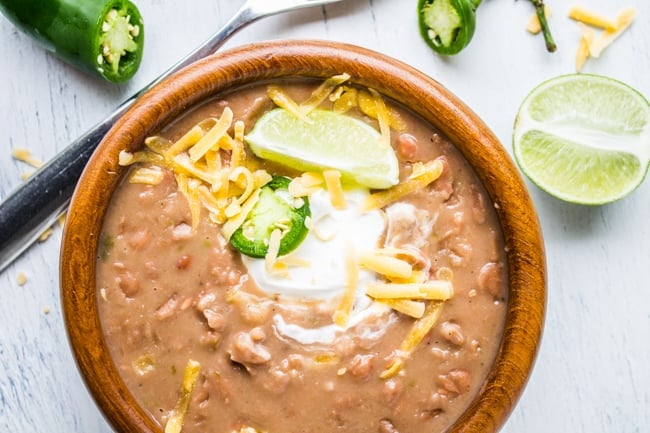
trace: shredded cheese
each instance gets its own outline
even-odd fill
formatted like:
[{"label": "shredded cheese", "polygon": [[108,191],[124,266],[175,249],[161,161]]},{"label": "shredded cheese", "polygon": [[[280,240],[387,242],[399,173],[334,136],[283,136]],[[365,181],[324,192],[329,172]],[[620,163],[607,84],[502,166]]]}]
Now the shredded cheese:
[{"label": "shredded cheese", "polygon": [[20,287],[21,286],[25,285],[28,279],[26,274],[24,272],[20,272],[17,274],[16,281]]},{"label": "shredded cheese", "polygon": [[332,76],[321,83],[311,94],[307,100],[300,104],[300,110],[303,115],[307,115],[321,104],[324,100],[328,98],[335,88],[346,81],[350,78],[350,74],[343,73],[343,74]]},{"label": "shredded cheese", "polygon": [[325,181],[326,186],[330,196],[330,201],[333,207],[340,210],[346,208],[346,203],[341,182],[341,175],[340,171],[336,170],[325,170],[323,173],[323,177]]},{"label": "shredded cheese", "polygon": [[[379,93],[364,89],[358,91],[358,107],[362,112],[372,118],[379,120],[378,107],[376,101],[376,95]],[[388,118],[388,123],[390,127],[398,131],[404,130],[406,128],[406,124],[399,114],[399,113],[394,110],[386,108],[386,112],[385,113]]]},{"label": "shredded cheese", "polygon": [[[168,148],[166,152],[166,156],[172,157],[186,150],[197,143],[205,134],[205,130],[200,126],[202,125],[197,124],[188,131],[179,139]],[[213,119],[214,123],[216,123],[216,119]]]},{"label": "shredded cheese", "polygon": [[265,257],[265,265],[267,273],[272,273],[278,257],[279,253],[280,245],[282,238],[282,230],[276,227],[271,233],[269,239],[269,243],[267,253]]},{"label": "shredded cheese", "polygon": [[586,61],[590,56],[590,47],[594,40],[594,31],[590,28],[579,22],[582,32],[581,36],[576,53],[575,63],[576,71],[580,72],[582,69]]},{"label": "shredded cheese", "polygon": [[283,89],[278,86],[270,85],[267,89],[267,93],[269,97],[277,106],[282,108],[286,110],[298,118],[308,123],[314,123],[307,115],[303,113],[300,107]]},{"label": "shredded cheese", "polygon": [[408,334],[401,344],[398,350],[396,350],[387,368],[380,374],[380,378],[387,379],[396,375],[402,368],[405,362],[422,340],[430,331],[438,320],[441,314],[443,302],[435,301],[431,301],[425,308],[424,314],[421,318],[414,322]]},{"label": "shredded cheese", "polygon": [[382,208],[393,202],[398,200],[407,195],[428,185],[440,177],[443,169],[443,165],[440,159],[436,159],[425,164],[425,172],[422,174],[412,179],[409,179],[387,190],[378,192],[370,195],[363,204],[362,209],[366,211]]},{"label": "shredded cheese", "polygon": [[37,158],[33,156],[29,150],[25,148],[13,148],[12,151],[12,157],[15,159],[25,163],[35,168],[40,168],[43,164],[43,162]]},{"label": "shredded cheese", "polygon": [[405,299],[387,299],[382,301],[382,302],[398,312],[405,314],[409,316],[417,319],[421,318],[424,314],[425,310],[425,303],[422,301],[417,301]]},{"label": "shredded cheese", "polygon": [[138,169],[134,170],[131,174],[129,178],[129,182],[135,184],[157,185],[161,183],[164,177],[164,173],[160,168],[156,167],[139,167]]},{"label": "shredded cheese", "polygon": [[190,402],[190,398],[192,393],[200,371],[200,363],[191,359],[187,361],[181,388],[181,395],[170,415],[165,426],[164,433],[181,433],[184,421],[185,415],[188,409]]},{"label": "shredded cheese", "polygon": [[53,230],[52,227],[48,227],[50,228],[45,229],[40,235],[38,239],[39,242],[44,242],[53,234]]},{"label": "shredded cheese", "polygon": [[571,19],[605,30],[610,30],[614,31],[618,28],[618,24],[616,20],[613,20],[597,12],[580,5],[574,5],[569,9],[568,15]]},{"label": "shredded cheese", "polygon": [[353,108],[358,106],[358,91],[356,88],[348,86],[339,86],[334,93],[330,95],[330,99],[333,103],[333,111],[340,113],[344,113],[348,111]]},{"label": "shredded cheese", "polygon": [[410,278],[413,273],[413,267],[407,262],[401,259],[382,254],[365,252],[359,255],[359,265],[373,271],[389,277],[402,278]]},{"label": "shredded cheese", "polygon": [[356,262],[356,254],[352,243],[347,243],[345,250],[345,283],[344,292],[341,300],[332,317],[334,323],[342,327],[346,326],[352,311],[355,295],[359,277],[358,272],[358,268]]},{"label": "shredded cheese", "polygon": [[418,299],[441,300],[446,300],[452,297],[454,292],[452,282],[445,280],[430,280],[424,283],[411,283],[407,284],[391,283],[369,283],[366,287],[366,294],[371,297],[377,299]]},{"label": "shredded cheese", "polygon": [[629,7],[620,12],[617,18],[617,25],[615,30],[605,30],[590,46],[590,56],[596,58],[600,56],[603,50],[613,43],[633,22],[636,16],[636,9],[632,7]]},{"label": "shredded cheese", "polygon": [[233,118],[233,111],[227,106],[223,111],[221,116],[215,125],[195,144],[188,151],[191,161],[195,163],[210,150],[213,149],[218,148],[218,143],[231,126]]},{"label": "shredded cheese", "polygon": [[246,201],[242,205],[240,213],[233,217],[229,219],[223,224],[222,229],[222,233],[227,240],[229,240],[234,232],[242,225],[245,219],[259,199],[261,189],[256,189]]}]

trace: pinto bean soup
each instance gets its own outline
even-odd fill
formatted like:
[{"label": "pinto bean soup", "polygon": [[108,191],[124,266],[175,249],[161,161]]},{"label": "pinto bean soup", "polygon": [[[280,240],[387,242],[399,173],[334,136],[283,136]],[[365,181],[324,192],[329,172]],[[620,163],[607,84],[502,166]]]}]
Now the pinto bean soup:
[{"label": "pinto bean soup", "polygon": [[[120,155],[130,169],[113,196],[103,225],[97,262],[97,295],[102,330],[120,375],[138,401],[163,428],[182,426],[182,432],[379,432],[384,433],[441,432],[454,423],[481,388],[499,350],[508,303],[507,264],[502,233],[492,203],[466,160],[439,131],[400,105],[369,90],[344,83],[335,82],[315,108],[354,118],[388,138],[399,167],[396,185],[381,189],[360,185],[331,167],[303,169],[256,157],[245,139],[261,117],[279,107],[297,115],[323,83],[291,80],[251,86],[211,100],[185,114],[147,141],[144,150]],[[279,254],[270,239],[263,257],[250,257],[232,245],[229,221],[246,232],[247,201],[276,175],[290,182],[287,203],[310,207],[303,242],[287,254]],[[201,139],[214,132],[217,142],[202,154],[192,153]],[[362,205],[386,192],[389,198],[372,207]],[[431,169],[437,174],[422,182]],[[333,184],[323,174],[333,172]]]}]

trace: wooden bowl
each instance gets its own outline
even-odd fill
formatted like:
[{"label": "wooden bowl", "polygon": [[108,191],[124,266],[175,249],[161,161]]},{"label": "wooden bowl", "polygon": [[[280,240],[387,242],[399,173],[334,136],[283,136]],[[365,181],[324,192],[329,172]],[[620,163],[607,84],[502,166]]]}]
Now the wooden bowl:
[{"label": "wooden bowl", "polygon": [[458,147],[475,170],[495,205],[504,236],[509,266],[509,298],[506,321],[500,351],[484,385],[469,407],[451,428],[450,432],[495,432],[502,426],[520,396],[533,366],[542,333],[546,298],[546,277],[544,249],[536,213],[521,177],[498,139],[472,111],[441,85],[429,77],[402,63],[366,49],[337,43],[310,41],[279,41],[245,46],[212,56],[194,64],[161,83],[139,99],[107,135],[91,159],[82,176],[70,206],[62,247],[61,274],[62,300],[69,339],[80,370],[93,397],[112,425],[119,431],[140,432],[161,432],[160,428],[136,402],[122,381],[105,344],[98,315],[95,267],[98,248],[98,238],[108,203],[124,169],[118,165],[118,153],[125,148],[134,150],[141,146],[143,140],[189,108],[218,93],[257,81],[289,76],[328,77],[344,71],[352,75],[352,81],[377,90],[410,108],[439,129]]}]

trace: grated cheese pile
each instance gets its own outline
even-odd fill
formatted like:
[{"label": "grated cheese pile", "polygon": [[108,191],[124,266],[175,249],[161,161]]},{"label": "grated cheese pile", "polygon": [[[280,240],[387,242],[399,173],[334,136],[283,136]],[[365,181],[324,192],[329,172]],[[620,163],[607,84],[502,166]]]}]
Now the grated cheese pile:
[{"label": "grated cheese pile", "polygon": [[[630,7],[621,10],[615,19],[610,18],[604,15],[581,6],[573,6],[569,11],[568,16],[577,22],[581,30],[581,34],[576,53],[575,63],[576,71],[581,71],[587,59],[600,57],[603,51],[613,43],[633,22],[636,17],[636,8]],[[601,31],[597,35],[596,31]]]}]

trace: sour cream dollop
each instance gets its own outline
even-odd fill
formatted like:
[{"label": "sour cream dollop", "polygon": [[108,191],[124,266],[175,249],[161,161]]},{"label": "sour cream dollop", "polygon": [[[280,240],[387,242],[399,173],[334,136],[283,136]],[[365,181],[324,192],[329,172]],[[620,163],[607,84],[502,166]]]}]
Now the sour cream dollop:
[{"label": "sour cream dollop", "polygon": [[[378,241],[385,229],[385,219],[382,213],[377,210],[361,213],[359,209],[363,200],[370,194],[366,188],[357,188],[344,191],[346,202],[346,209],[336,209],[331,204],[329,193],[321,189],[310,196],[311,220],[311,228],[305,239],[290,255],[306,262],[306,266],[290,266],[287,275],[268,274],[264,260],[243,256],[243,261],[247,268],[250,276],[254,279],[260,289],[271,295],[284,295],[296,298],[328,300],[341,293],[345,285],[345,264],[346,248],[350,245],[357,251],[367,251],[377,247]],[[377,279],[374,273],[364,270],[359,271],[359,288]]]},{"label": "sour cream dollop", "polygon": [[[264,259],[243,257],[243,262],[259,288],[270,295],[277,295],[294,300],[306,300],[324,303],[333,309],[345,290],[346,266],[346,251],[350,246],[357,252],[375,249],[386,228],[385,217],[381,211],[360,212],[361,204],[370,193],[364,188],[344,190],[346,209],[337,209],[332,206],[328,192],[321,189],[310,196],[311,220],[311,229],[303,242],[291,255],[305,262],[308,266],[290,266],[287,276],[267,273]],[[325,326],[310,328],[287,322],[280,312],[272,317],[277,334],[306,345],[319,344],[331,345],[347,329],[358,326],[358,331],[367,338],[375,338],[384,333],[387,328],[377,321],[387,313],[387,307],[373,302],[365,293],[366,283],[377,281],[377,275],[370,271],[359,269],[354,305],[345,329],[333,323]]]}]

